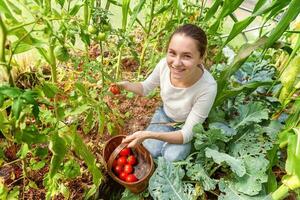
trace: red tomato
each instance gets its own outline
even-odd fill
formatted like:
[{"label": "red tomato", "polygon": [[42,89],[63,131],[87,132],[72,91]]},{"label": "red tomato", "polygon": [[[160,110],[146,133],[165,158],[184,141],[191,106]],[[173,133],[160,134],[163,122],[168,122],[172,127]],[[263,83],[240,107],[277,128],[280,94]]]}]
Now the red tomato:
[{"label": "red tomato", "polygon": [[133,172],[133,168],[132,165],[128,164],[127,163],[124,167],[124,172],[128,174],[131,174]]},{"label": "red tomato", "polygon": [[130,155],[129,157],[128,155],[127,162],[128,164],[135,165],[137,162],[136,157],[134,155]]},{"label": "red tomato", "polygon": [[122,166],[126,164],[127,162],[127,158],[124,156],[122,156],[118,158],[117,163],[117,164]]},{"label": "red tomato", "polygon": [[117,165],[117,160],[116,158],[113,162],[112,166],[113,166],[114,169]]},{"label": "red tomato", "polygon": [[126,181],[126,180],[128,176],[128,174],[124,172],[122,172],[119,174],[119,178],[122,180]]},{"label": "red tomato", "polygon": [[121,156],[126,156],[130,155],[130,148],[125,148],[121,150],[119,154]]},{"label": "red tomato", "polygon": [[118,165],[114,167],[114,172],[115,170],[116,174],[121,174],[119,173],[123,172],[123,166]]},{"label": "red tomato", "polygon": [[138,180],[134,174],[129,174],[126,178],[126,182],[134,182]]},{"label": "red tomato", "polygon": [[118,86],[114,84],[112,84],[109,89],[110,91],[111,92],[115,95],[120,94],[120,90]]}]

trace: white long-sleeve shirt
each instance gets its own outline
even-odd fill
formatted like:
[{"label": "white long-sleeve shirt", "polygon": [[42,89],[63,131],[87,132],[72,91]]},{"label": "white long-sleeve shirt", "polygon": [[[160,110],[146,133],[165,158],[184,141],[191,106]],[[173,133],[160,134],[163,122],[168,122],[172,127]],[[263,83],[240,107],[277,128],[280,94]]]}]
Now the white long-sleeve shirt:
[{"label": "white long-sleeve shirt", "polygon": [[180,88],[173,86],[170,80],[170,70],[167,65],[166,58],[162,58],[156,66],[152,73],[148,77],[145,81],[141,82],[143,89],[143,95],[147,95],[150,91],[159,86],[161,90],[160,93],[163,102],[163,106],[164,110],[168,117],[172,119],[176,122],[185,122],[181,130],[183,134],[183,143],[186,143],[192,140],[193,136],[192,130],[194,125],[198,123],[202,123],[208,116],[210,110],[214,102],[217,92],[217,83],[209,72],[205,68],[203,74],[199,80],[191,86],[187,88]]}]

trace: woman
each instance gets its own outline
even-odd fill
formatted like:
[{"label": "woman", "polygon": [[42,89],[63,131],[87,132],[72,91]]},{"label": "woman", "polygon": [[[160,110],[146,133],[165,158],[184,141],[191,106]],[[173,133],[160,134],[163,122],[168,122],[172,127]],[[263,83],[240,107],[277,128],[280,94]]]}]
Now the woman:
[{"label": "woman", "polygon": [[[203,63],[204,56],[206,51],[207,41],[206,35],[203,30],[195,25],[187,24],[178,28],[171,36],[168,45],[166,58],[161,60],[150,75],[145,81],[133,83],[126,80],[117,84],[122,88],[143,96],[147,95],[150,91],[159,86],[161,90],[160,93],[164,105],[157,109],[147,129],[143,131],[138,131],[126,137],[123,142],[128,143],[128,147],[133,147],[141,142],[154,158],[161,156],[170,161],[176,161],[185,159],[189,155],[191,148],[191,141],[193,137],[192,129],[195,124],[201,123],[206,119],[213,104],[217,91],[217,86],[216,82],[209,72],[204,68]],[[173,122],[185,122],[181,129],[167,125]]]}]

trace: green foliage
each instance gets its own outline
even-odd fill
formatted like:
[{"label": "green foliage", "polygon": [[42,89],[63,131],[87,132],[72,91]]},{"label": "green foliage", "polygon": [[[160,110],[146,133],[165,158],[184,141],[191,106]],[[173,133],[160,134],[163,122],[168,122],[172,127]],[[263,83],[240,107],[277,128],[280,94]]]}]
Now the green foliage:
[{"label": "green foliage", "polygon": [[230,166],[232,171],[238,175],[240,177],[242,177],[246,172],[245,165],[243,161],[239,159],[233,157],[227,154],[219,152],[215,150],[208,148],[205,149],[205,154],[207,158],[211,158],[215,161],[213,162],[220,164],[224,162]]},{"label": "green foliage", "polygon": [[158,163],[158,167],[150,179],[149,184],[149,191],[151,195],[154,199],[187,199],[191,199],[192,196],[194,192],[192,187],[187,183],[184,183],[182,180],[184,173],[181,168],[175,167],[169,162],[163,158],[159,156]]}]

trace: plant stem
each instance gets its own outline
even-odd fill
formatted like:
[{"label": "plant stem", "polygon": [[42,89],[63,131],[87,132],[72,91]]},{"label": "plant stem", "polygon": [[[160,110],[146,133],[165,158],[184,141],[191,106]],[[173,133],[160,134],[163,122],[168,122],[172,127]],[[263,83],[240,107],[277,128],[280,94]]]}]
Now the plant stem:
[{"label": "plant stem", "polygon": [[56,63],[56,59],[54,53],[54,43],[53,45],[50,38],[49,43],[49,57],[50,61],[51,69],[52,82],[56,83],[57,81],[57,74]]},{"label": "plant stem", "polygon": [[275,200],[280,200],[286,197],[288,194],[289,189],[286,185],[282,184],[273,194],[272,192],[272,199]]},{"label": "plant stem", "polygon": [[[5,45],[7,37],[7,30],[5,24],[3,22],[1,15],[0,16],[0,63],[6,63],[5,56]],[[15,85],[12,77],[11,70],[11,69],[9,65],[4,65],[6,68],[7,74],[9,77],[9,85],[13,87]],[[3,65],[4,64],[0,64],[2,67]]]},{"label": "plant stem", "polygon": [[117,67],[116,72],[115,79],[118,80],[120,71],[121,60],[123,48],[124,46],[124,44],[122,44],[119,51],[117,63]]}]

